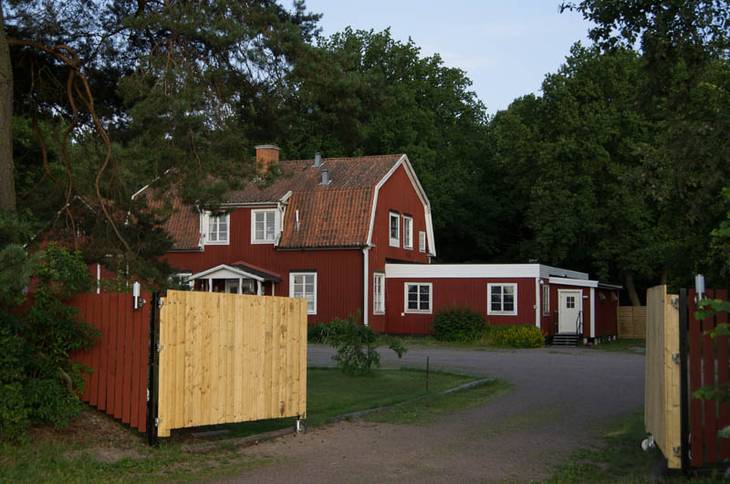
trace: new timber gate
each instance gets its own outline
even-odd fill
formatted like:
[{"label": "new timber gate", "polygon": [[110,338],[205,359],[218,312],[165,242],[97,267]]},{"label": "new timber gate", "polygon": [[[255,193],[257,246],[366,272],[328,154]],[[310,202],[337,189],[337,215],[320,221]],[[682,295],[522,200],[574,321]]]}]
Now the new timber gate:
[{"label": "new timber gate", "polygon": [[[719,324],[728,323],[728,313],[721,313],[702,319],[696,318],[697,302],[694,290],[680,290],[678,295],[667,294],[667,286],[658,286],[648,290],[647,299],[645,410],[645,426],[666,458],[669,468],[687,471],[720,465],[730,459],[730,439],[720,437],[717,432],[730,424],[730,402],[699,398],[696,392],[702,388],[722,388],[730,383],[730,357],[728,336],[711,337],[710,333]],[[728,290],[707,290],[704,297],[728,300]]]},{"label": "new timber gate", "polygon": [[306,303],[304,299],[169,290],[163,298],[149,293],[141,294],[146,303],[134,310],[130,293],[81,294],[69,303],[79,309],[79,318],[99,329],[100,337],[96,345],[89,350],[72,355],[72,359],[92,369],[86,376],[82,400],[146,434],[149,442],[154,443],[158,437],[168,437],[173,429],[265,419],[306,416],[306,371],[307,325]]}]

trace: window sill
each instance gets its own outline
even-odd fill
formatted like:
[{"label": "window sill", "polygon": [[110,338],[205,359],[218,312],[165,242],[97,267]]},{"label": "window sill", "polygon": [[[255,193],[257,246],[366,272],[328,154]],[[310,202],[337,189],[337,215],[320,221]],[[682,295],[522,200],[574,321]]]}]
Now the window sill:
[{"label": "window sill", "polygon": [[269,241],[267,240],[251,240],[251,244],[254,245],[275,245],[276,241],[274,240]]},{"label": "window sill", "polygon": [[489,311],[488,310],[487,315],[502,316],[517,316],[517,312],[513,312],[493,311]]},{"label": "window sill", "polygon": [[203,243],[203,246],[214,245],[230,245],[229,241],[207,241]]},{"label": "window sill", "polygon": [[432,311],[430,310],[405,310],[404,313],[409,314],[432,314]]}]

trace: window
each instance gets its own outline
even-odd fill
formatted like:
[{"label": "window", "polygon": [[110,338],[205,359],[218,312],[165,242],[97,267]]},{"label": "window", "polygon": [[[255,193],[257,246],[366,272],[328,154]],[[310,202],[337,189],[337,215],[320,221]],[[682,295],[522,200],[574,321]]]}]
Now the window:
[{"label": "window", "polygon": [[575,297],[573,296],[566,296],[566,308],[571,309],[575,308]]},{"label": "window", "polygon": [[224,214],[215,216],[210,212],[205,212],[203,217],[205,230],[205,244],[216,244],[225,245],[229,243],[229,214]]},{"label": "window", "polygon": [[403,215],[403,245],[405,249],[413,249],[413,221],[412,217]]},{"label": "window", "polygon": [[391,212],[389,215],[389,245],[393,247],[400,247],[400,216],[396,213]]},{"label": "window", "polygon": [[385,314],[385,293],[384,295],[385,287],[384,288],[385,281],[385,274],[381,273],[374,273],[373,278],[373,314]]},{"label": "window", "polygon": [[251,213],[252,226],[251,231],[252,236],[251,243],[257,243],[261,244],[266,243],[275,243],[277,234],[277,209],[264,209],[262,210],[252,210]]},{"label": "window", "polygon": [[313,272],[303,272],[299,273],[290,273],[290,288],[289,292],[291,297],[298,298],[305,298],[307,301],[307,313],[311,315],[316,314],[317,308],[317,274]]},{"label": "window", "polygon": [[410,313],[431,313],[432,285],[431,283],[405,283],[405,312]]},{"label": "window", "polygon": [[543,315],[550,315],[550,287],[547,283],[542,286],[542,309]]},{"label": "window", "polygon": [[419,251],[423,253],[427,252],[426,251],[426,233],[423,231],[419,231]]},{"label": "window", "polygon": [[488,284],[489,301],[488,306],[488,315],[517,315],[517,284]]}]

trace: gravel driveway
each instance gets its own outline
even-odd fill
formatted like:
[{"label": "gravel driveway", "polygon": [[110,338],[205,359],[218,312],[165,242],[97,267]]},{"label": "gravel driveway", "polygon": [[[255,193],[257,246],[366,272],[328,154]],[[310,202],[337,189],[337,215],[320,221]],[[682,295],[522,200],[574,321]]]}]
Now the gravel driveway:
[{"label": "gravel driveway", "polygon": [[[643,399],[644,356],[635,354],[607,352],[578,348],[489,351],[414,347],[399,361],[390,351],[382,353],[384,366],[424,366],[427,355],[433,368],[501,378],[515,385],[512,391],[482,406],[448,415],[429,425],[417,426],[343,422],[315,429],[307,434],[270,441],[244,451],[245,455],[272,458],[272,464],[247,471],[233,480],[239,482],[442,482],[526,481],[548,477],[552,466],[568,457],[573,450],[597,440],[600,426],[641,407]],[[311,366],[329,366],[331,351],[324,346],[310,345],[309,361]]]}]

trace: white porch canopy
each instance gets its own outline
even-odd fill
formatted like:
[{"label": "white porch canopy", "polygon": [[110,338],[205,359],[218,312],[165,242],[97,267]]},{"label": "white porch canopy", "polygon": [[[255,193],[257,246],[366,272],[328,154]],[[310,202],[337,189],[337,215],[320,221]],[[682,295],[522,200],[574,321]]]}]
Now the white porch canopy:
[{"label": "white porch canopy", "polygon": [[225,264],[221,264],[204,271],[191,275],[187,280],[192,281],[201,279],[208,281],[208,291],[212,293],[213,284],[213,280],[218,279],[231,279],[238,280],[238,293],[242,295],[243,281],[245,279],[256,280],[256,291],[258,295],[263,295],[263,282],[267,279],[260,275],[252,273],[237,267]]}]

